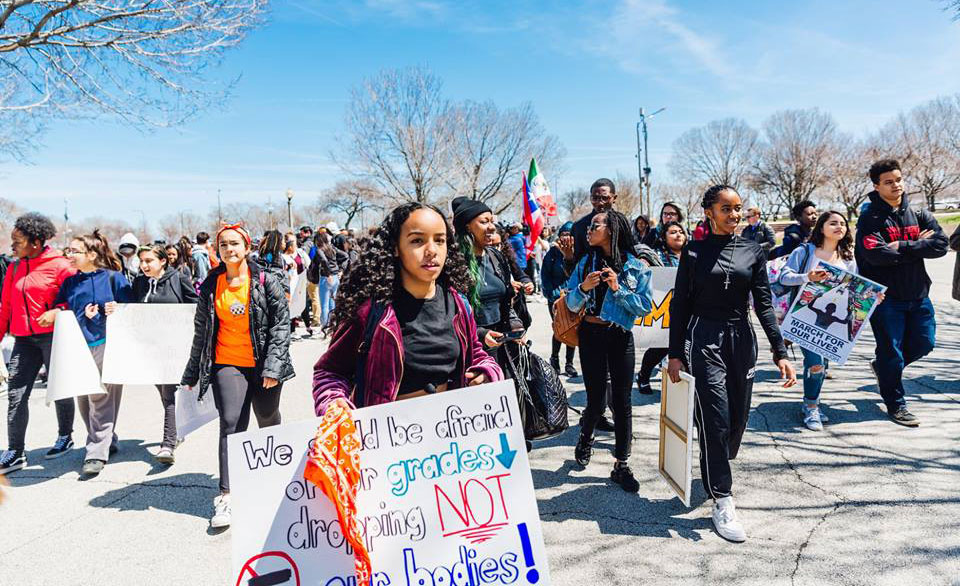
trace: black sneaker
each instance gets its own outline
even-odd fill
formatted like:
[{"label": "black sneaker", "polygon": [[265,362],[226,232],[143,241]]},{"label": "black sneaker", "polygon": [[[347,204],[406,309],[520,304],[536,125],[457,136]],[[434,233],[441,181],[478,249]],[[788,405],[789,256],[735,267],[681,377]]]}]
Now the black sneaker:
[{"label": "black sneaker", "polygon": [[6,450],[0,454],[0,476],[22,469],[27,465],[26,457],[23,453],[12,450]]},{"label": "black sneaker", "polygon": [[571,363],[566,363],[564,370],[564,374],[569,377],[578,377],[579,373]]},{"label": "black sneaker", "polygon": [[550,359],[550,364],[553,369],[559,374],[561,371],[559,362],[559,358],[557,357],[552,356]]},{"label": "black sneaker", "polygon": [[597,423],[595,427],[596,430],[606,432],[615,432],[615,426],[606,416],[602,416]]},{"label": "black sneaker", "polygon": [[639,491],[639,483],[634,476],[628,464],[617,462],[612,471],[610,477],[612,481],[621,486],[626,492],[635,493]]},{"label": "black sneaker", "polygon": [[58,436],[54,446],[45,453],[45,459],[54,459],[63,455],[74,447],[74,443],[70,435],[63,436]]},{"label": "black sneaker", "polygon": [[877,361],[876,359],[872,359],[869,363],[872,372],[877,382],[877,386],[879,390],[879,376],[877,370]]},{"label": "black sneaker", "polygon": [[119,451],[119,447],[117,443],[112,443],[109,449],[109,455],[113,455],[115,454]]},{"label": "black sneaker", "polygon": [[589,464],[592,454],[593,438],[588,438],[581,434],[575,447],[575,459],[580,466],[585,467]]},{"label": "black sneaker", "polygon": [[910,412],[908,410],[905,406],[901,406],[894,411],[888,411],[889,416],[892,421],[898,424],[909,427],[917,427],[921,424],[917,417]]},{"label": "black sneaker", "polygon": [[649,395],[653,393],[651,385],[647,382],[642,382],[639,373],[636,378],[637,389],[640,394]]}]

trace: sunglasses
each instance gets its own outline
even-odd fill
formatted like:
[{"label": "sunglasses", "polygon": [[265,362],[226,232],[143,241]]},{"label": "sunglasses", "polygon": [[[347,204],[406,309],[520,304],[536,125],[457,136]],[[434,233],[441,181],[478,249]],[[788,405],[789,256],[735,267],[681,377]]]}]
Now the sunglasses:
[{"label": "sunglasses", "polygon": [[591,194],[590,198],[592,202],[593,201],[612,201],[613,197],[608,195],[607,196],[595,194]]},{"label": "sunglasses", "polygon": [[604,228],[608,225],[607,224],[599,223],[601,224],[595,223],[591,223],[588,227],[588,231],[594,231],[602,229],[600,228]]}]

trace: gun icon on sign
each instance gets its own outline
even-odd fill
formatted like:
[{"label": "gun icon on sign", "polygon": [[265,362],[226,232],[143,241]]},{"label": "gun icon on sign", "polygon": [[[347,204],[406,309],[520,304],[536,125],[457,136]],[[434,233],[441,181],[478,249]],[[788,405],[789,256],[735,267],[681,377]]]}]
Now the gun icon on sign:
[{"label": "gun icon on sign", "polygon": [[275,586],[289,583],[292,576],[292,571],[289,569],[284,569],[253,577],[248,581],[247,586]]}]

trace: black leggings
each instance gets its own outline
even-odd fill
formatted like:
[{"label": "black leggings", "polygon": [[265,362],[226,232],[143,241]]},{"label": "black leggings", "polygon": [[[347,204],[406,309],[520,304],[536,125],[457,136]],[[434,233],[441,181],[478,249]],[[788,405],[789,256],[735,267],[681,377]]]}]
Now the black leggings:
[{"label": "black leggings", "polygon": [[219,467],[221,492],[229,492],[229,479],[227,445],[227,436],[234,433],[246,431],[249,424],[251,405],[257,419],[258,427],[262,428],[280,424],[281,420],[279,405],[282,383],[270,389],[263,389],[262,380],[253,367],[240,367],[214,364],[213,368],[212,387],[215,404],[219,413],[220,430],[219,445]]},{"label": "black leggings", "polygon": [[162,405],[164,410],[163,425],[163,438],[160,446],[173,449],[177,446],[176,406],[175,401],[177,385],[156,385],[160,395]]},{"label": "black leggings", "polygon": [[640,368],[638,372],[638,383],[649,385],[651,376],[654,370],[669,353],[669,348],[648,348],[643,355]]},{"label": "black leggings", "polygon": [[632,332],[617,327],[584,322],[580,326],[579,331],[581,368],[587,395],[587,403],[581,422],[581,434],[592,439],[596,424],[602,416],[605,406],[608,373],[612,389],[610,405],[614,415],[615,445],[614,455],[617,460],[625,461],[630,457],[632,438],[632,424],[631,391],[635,366],[635,352]]},{"label": "black leggings", "polygon": [[737,456],[746,427],[750,409],[757,352],[756,338],[748,319],[723,322],[694,317],[689,325],[686,340],[686,360],[688,370],[696,382],[694,417],[699,430],[701,479],[710,496],[715,499],[732,495],[732,474],[729,462]]}]

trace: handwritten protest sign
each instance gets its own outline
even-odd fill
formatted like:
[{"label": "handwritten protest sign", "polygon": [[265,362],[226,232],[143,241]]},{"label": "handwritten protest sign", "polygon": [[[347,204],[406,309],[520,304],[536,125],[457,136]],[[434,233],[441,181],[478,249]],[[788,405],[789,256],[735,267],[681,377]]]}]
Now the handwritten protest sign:
[{"label": "handwritten protest sign", "polygon": [[105,393],[100,381],[100,373],[73,312],[68,310],[57,312],[55,320],[51,351],[51,360],[46,395],[46,404],[50,405],[53,401],[66,398]]},{"label": "handwritten protest sign", "polygon": [[[372,586],[477,586],[507,584],[550,584],[546,555],[513,383],[506,381],[355,410],[354,414],[363,448],[360,456],[361,486],[357,506],[363,537],[373,564]],[[295,577],[300,583],[330,586],[356,586],[352,547],[347,542],[332,504],[318,488],[303,479],[306,455],[320,420],[309,420],[229,436],[233,546],[233,584],[267,573]]]},{"label": "handwritten protest sign", "polygon": [[783,336],[804,348],[842,365],[849,355],[865,324],[876,307],[879,296],[887,287],[818,260],[814,267],[828,272],[828,278],[820,282],[809,282],[804,285],[788,312],[781,327]]},{"label": "handwritten protest sign", "polygon": [[107,319],[107,331],[102,380],[107,384],[179,384],[189,356],[194,332],[195,304],[120,304]]},{"label": "handwritten protest sign", "polygon": [[673,291],[677,273],[677,268],[659,267],[651,267],[652,309],[650,313],[637,319],[633,330],[635,346],[645,348],[667,348],[669,344],[670,317],[669,308],[673,295]]}]

